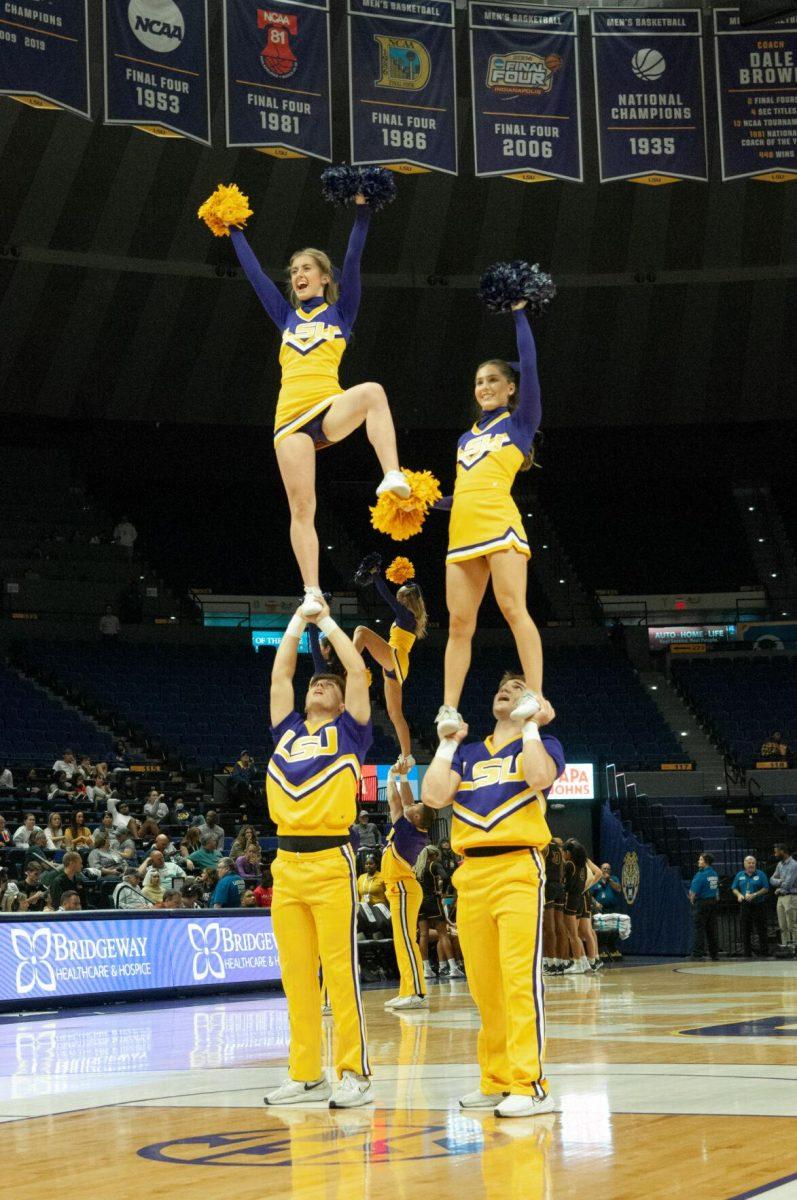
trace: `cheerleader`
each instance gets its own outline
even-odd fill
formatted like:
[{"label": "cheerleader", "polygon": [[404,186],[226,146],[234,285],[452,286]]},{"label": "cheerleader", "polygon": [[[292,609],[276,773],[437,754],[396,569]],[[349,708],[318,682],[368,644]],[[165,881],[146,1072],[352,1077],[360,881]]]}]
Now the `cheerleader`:
[{"label": "cheerleader", "polygon": [[386,707],[400,746],[402,771],[406,772],[416,763],[411,753],[411,739],[409,727],[403,712],[402,693],[409,671],[409,657],[415,642],[426,637],[428,617],[421,589],[411,580],[402,584],[394,596],[381,572],[381,561],[378,555],[371,555],[363,561],[355,576],[355,582],[362,584],[373,582],[379,594],[392,610],[395,618],[387,640],[365,626],[359,626],[354,630],[353,643],[361,654],[365,649],[383,669],[384,688]]},{"label": "cheerleader", "polygon": [[[445,655],[444,698],[436,719],[439,737],[452,736],[464,726],[458,707],[471,659],[471,646],[480,605],[490,580],[497,601],[515,639],[526,686],[510,717],[521,722],[538,712],[543,670],[541,638],[526,606],[527,573],[530,550],[520,515],[510,493],[517,472],[532,467],[541,414],[541,403],[534,338],[525,312],[525,299],[512,304],[520,364],[520,383],[509,363],[491,358],[478,368],[475,379],[475,398],[481,413],[471,428],[458,441],[456,481],[452,500],[446,572],[446,596],[449,615],[449,634]],[[444,509],[449,503],[446,499],[436,506]]]},{"label": "cheerleader", "polygon": [[429,843],[429,833],[435,814],[421,803],[416,802],[403,769],[403,763],[400,759],[388,772],[387,794],[391,823],[381,868],[387,886],[393,931],[393,939],[400,979],[399,995],[385,1002],[385,1008],[398,1010],[427,1007],[428,1003],[423,963],[417,939],[418,918],[423,899],[423,889],[413,873],[417,859]]},{"label": "cheerleader", "polygon": [[369,203],[360,191],[354,196],[357,212],[339,280],[335,279],[330,258],[321,250],[309,247],[292,254],[288,268],[289,301],[264,273],[240,226],[250,213],[247,199],[234,190],[242,203],[233,209],[223,207],[231,190],[220,188],[199,212],[216,233],[230,233],[239,262],[265,310],[281,334],[280,362],[283,377],[276,410],[274,441],[278,465],[288,499],[291,517],[290,540],[304,583],[303,617],[308,620],[322,611],[323,601],[319,581],[319,545],[315,525],[315,452],[343,440],[363,424],[384,473],[376,496],[389,492],[406,499],[411,487],[399,467],[394,426],[384,388],[372,381],[343,390],[339,381],[339,366],[356,321],[361,296],[360,263],[370,219]]}]

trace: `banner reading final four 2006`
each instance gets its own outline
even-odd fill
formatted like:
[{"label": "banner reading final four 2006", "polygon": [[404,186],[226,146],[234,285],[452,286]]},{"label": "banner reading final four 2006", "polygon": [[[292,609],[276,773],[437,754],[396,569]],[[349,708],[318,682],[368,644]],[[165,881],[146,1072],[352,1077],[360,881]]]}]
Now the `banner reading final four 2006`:
[{"label": "banner reading final four 2006", "polygon": [[454,47],[454,0],[349,0],[349,44],[351,127],[351,156],[353,164],[382,164],[404,172],[435,171],[457,174],[456,85]]},{"label": "banner reading final four 2006", "polygon": [[84,117],[90,118],[88,62],[88,31],[87,0],[63,0],[55,7],[50,0],[27,0],[24,4],[4,0],[0,5],[0,93],[37,108],[62,108]]},{"label": "banner reading final four 2006", "polygon": [[225,80],[227,106],[227,146],[252,146],[278,158],[314,157],[329,162],[332,156],[329,25],[328,0],[224,0]]},{"label": "banner reading final four 2006", "polygon": [[472,94],[476,172],[478,176],[504,175],[524,182],[539,182],[555,179],[583,181],[581,142],[577,14],[575,10],[505,4],[473,3],[470,9],[470,30]]},{"label": "banner reading final four 2006", "polygon": [[797,14],[782,18],[775,23],[748,28],[740,27],[738,9],[714,9],[716,66],[722,173],[723,180],[752,177],[769,182],[787,182],[797,179]]},{"label": "banner reading final four 2006", "polygon": [[210,130],[207,0],[104,0],[104,55],[105,125],[133,125],[156,136],[183,137],[210,145]]},{"label": "banner reading final four 2006", "polygon": [[694,9],[629,10],[604,8],[591,10],[600,173],[601,182],[625,180],[655,185],[674,183],[679,180],[707,181],[701,11]]}]

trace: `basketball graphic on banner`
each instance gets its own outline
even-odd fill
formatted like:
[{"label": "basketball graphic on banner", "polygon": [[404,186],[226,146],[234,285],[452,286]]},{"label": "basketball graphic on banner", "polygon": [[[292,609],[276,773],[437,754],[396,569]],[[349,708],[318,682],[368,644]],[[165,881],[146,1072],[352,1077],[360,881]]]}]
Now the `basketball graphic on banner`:
[{"label": "basketball graphic on banner", "polygon": [[660,78],[666,67],[665,59],[659,51],[651,49],[640,49],[634,55],[631,62],[632,70],[637,78],[647,81],[654,81]]}]

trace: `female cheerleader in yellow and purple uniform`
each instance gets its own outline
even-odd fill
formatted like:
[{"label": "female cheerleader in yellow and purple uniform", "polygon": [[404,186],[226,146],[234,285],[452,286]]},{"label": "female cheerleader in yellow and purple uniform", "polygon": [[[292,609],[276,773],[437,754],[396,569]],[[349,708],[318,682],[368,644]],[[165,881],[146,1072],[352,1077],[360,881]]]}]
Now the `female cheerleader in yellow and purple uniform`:
[{"label": "female cheerleader in yellow and purple uniform", "polygon": [[[458,442],[456,481],[452,501],[445,591],[449,613],[449,634],[445,656],[444,699],[436,720],[441,738],[457,732],[463,724],[458,708],[471,658],[471,645],[478,613],[489,579],[502,612],[514,636],[526,687],[511,716],[517,721],[535,714],[542,689],[542,647],[539,633],[526,608],[527,569],[530,550],[519,511],[510,494],[516,473],[532,466],[535,440],[541,417],[541,402],[534,340],[522,300],[512,305],[520,364],[519,388],[511,365],[497,358],[486,361],[477,369],[474,394],[482,414]],[[435,507],[449,507],[446,499]]]}]

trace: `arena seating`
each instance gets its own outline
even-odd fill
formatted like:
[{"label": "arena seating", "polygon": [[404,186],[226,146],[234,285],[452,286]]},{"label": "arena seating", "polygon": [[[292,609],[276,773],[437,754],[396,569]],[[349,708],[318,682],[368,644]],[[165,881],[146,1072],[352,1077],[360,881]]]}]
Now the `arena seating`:
[{"label": "arena seating", "polygon": [[788,736],[797,712],[797,656],[760,654],[753,657],[740,655],[724,657],[678,658],[672,662],[672,678],[686,700],[728,753],[742,765],[749,767],[761,759],[761,745],[774,730],[780,730]]},{"label": "arena seating", "polygon": [[112,740],[87,719],[50,696],[6,666],[0,664],[0,751],[7,765],[26,764],[45,760],[48,766],[61,757],[65,748],[73,748],[75,752],[89,754],[95,760],[102,760],[112,748]]}]

